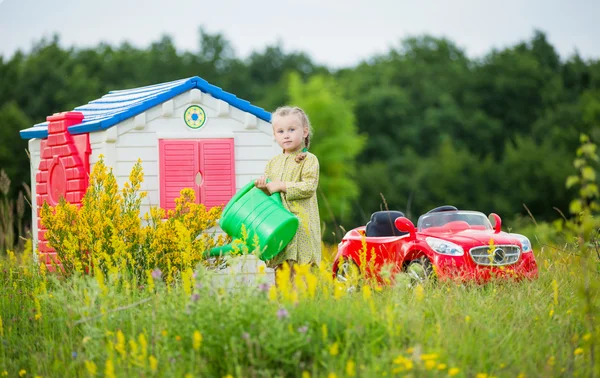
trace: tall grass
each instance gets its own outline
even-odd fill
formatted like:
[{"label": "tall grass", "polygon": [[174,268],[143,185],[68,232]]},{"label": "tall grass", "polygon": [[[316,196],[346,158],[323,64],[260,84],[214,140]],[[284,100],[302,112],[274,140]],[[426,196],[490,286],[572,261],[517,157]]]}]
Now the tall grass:
[{"label": "tall grass", "polygon": [[32,197],[28,185],[24,183],[23,186],[26,194],[24,196],[23,191],[19,191],[16,200],[9,198],[11,180],[3,169],[0,172],[0,254],[4,253],[8,250],[21,249],[23,245],[23,241],[26,234],[26,226],[24,222],[25,218],[25,212],[26,208],[25,203]]},{"label": "tall grass", "polygon": [[[599,341],[600,333],[596,324],[590,329],[586,300],[582,295],[585,266],[574,251],[538,251],[541,269],[538,281],[496,282],[480,287],[446,282],[410,289],[404,286],[382,287],[365,285],[357,292],[348,292],[345,287],[331,279],[328,266],[298,272],[294,287],[284,275],[279,286],[269,288],[259,283],[227,290],[211,285],[211,273],[201,266],[191,275],[167,286],[156,271],[145,283],[125,274],[86,276],[76,274],[69,280],[46,274],[30,261],[4,260],[0,269],[0,311],[2,322],[0,329],[0,371],[15,377],[24,370],[28,376],[204,376],[208,377],[335,376],[508,376],[589,376],[600,373],[591,346]],[[589,291],[593,303],[599,304],[598,284],[594,283]]]}]

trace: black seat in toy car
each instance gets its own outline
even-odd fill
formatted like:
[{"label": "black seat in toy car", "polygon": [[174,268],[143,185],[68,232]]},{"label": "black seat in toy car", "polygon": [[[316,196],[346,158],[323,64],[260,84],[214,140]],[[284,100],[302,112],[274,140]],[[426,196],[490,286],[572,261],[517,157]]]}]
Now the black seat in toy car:
[{"label": "black seat in toy car", "polygon": [[372,214],[370,221],[366,225],[366,237],[379,237],[400,236],[408,233],[399,231],[395,226],[394,221],[399,217],[404,217],[405,215],[399,211],[379,211]]}]

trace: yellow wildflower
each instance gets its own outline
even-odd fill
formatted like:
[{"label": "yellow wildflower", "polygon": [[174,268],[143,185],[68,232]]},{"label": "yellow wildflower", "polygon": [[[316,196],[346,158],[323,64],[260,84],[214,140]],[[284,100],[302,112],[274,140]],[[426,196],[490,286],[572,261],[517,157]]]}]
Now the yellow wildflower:
[{"label": "yellow wildflower", "polygon": [[187,296],[190,297],[192,293],[193,287],[194,286],[193,271],[189,266],[186,270],[181,273],[183,289]]},{"label": "yellow wildflower", "polygon": [[201,333],[197,330],[196,330],[193,335],[193,346],[194,350],[198,351],[199,350],[203,339]]},{"label": "yellow wildflower", "polygon": [[398,365],[400,365],[394,369],[393,369],[392,373],[396,374],[402,372],[406,370],[411,370],[414,366],[413,361],[401,355],[399,355],[393,360],[393,364]]},{"label": "yellow wildflower", "polygon": [[487,378],[488,376],[488,374],[484,373],[478,373],[477,375],[476,373],[476,378]]},{"label": "yellow wildflower", "polygon": [[470,323],[471,319],[472,318],[468,315],[466,316],[465,317],[465,321],[466,323]]},{"label": "yellow wildflower", "polygon": [[21,369],[20,371],[19,369],[18,375],[21,377],[25,376],[27,372],[26,371],[25,369]]},{"label": "yellow wildflower", "polygon": [[441,363],[437,365],[437,369],[440,370],[445,370],[447,367],[447,365],[443,363]]},{"label": "yellow wildflower", "polygon": [[584,341],[589,341],[591,339],[591,335],[592,334],[588,333],[584,335],[583,338]]},{"label": "yellow wildflower", "polygon": [[133,360],[139,360],[138,344],[137,343],[133,337],[130,341],[129,339],[130,353],[130,355]]},{"label": "yellow wildflower", "polygon": [[95,363],[93,361],[85,360],[84,363],[89,376],[96,376],[97,372],[97,367]]},{"label": "yellow wildflower", "polygon": [[311,374],[307,371],[303,371],[302,374],[302,378],[310,378],[311,376]]},{"label": "yellow wildflower", "polygon": [[316,291],[318,280],[318,279],[316,275],[309,272],[305,277],[308,294],[310,298],[314,298]]},{"label": "yellow wildflower", "polygon": [[345,288],[343,284],[338,282],[337,281],[334,285],[334,289],[333,296],[335,300],[337,300],[343,297],[345,293]]},{"label": "yellow wildflower", "polygon": [[452,377],[455,376],[460,373],[460,369],[456,368],[450,368],[448,372],[448,376]]},{"label": "yellow wildflower", "polygon": [[158,367],[158,361],[152,354],[149,358],[149,362],[152,372],[156,372]]},{"label": "yellow wildflower", "polygon": [[105,283],[105,280],[104,275],[101,269],[95,269],[94,271],[96,280],[101,290],[103,295],[106,296],[108,293],[108,288]]},{"label": "yellow wildflower", "polygon": [[277,287],[274,285],[269,288],[268,296],[269,300],[273,302],[277,301],[278,296]]},{"label": "yellow wildflower", "polygon": [[330,355],[335,356],[339,354],[339,346],[337,342],[335,342],[329,346],[329,351]]},{"label": "yellow wildflower", "polygon": [[371,299],[372,295],[371,289],[370,286],[366,285],[365,284],[362,288],[363,299],[366,300],[367,300]]},{"label": "yellow wildflower", "polygon": [[149,293],[153,293],[155,288],[155,284],[154,279],[150,270],[148,270],[146,271],[147,279],[147,289]]},{"label": "yellow wildflower", "polygon": [[141,360],[141,365],[145,367],[145,363],[147,356],[147,340],[144,334],[145,333],[140,333],[138,337],[138,341],[140,346],[140,353],[139,357]]},{"label": "yellow wildflower", "polygon": [[431,370],[436,367],[436,362],[433,360],[426,360],[425,363],[425,367],[427,370]]},{"label": "yellow wildflower", "polygon": [[113,363],[111,359],[109,359],[106,361],[105,368],[105,377],[110,378],[115,378],[115,372]]},{"label": "yellow wildflower", "polygon": [[354,361],[350,360],[348,360],[346,364],[346,369],[345,367],[346,375],[349,377],[354,377],[356,374],[356,370]]},{"label": "yellow wildflower", "polygon": [[438,358],[439,357],[438,354],[434,353],[430,354],[422,354],[421,356],[421,360],[425,361],[430,360],[434,360]]},{"label": "yellow wildflower", "polygon": [[575,356],[583,354],[584,351],[583,348],[576,348],[574,352],[574,355],[577,355]]},{"label": "yellow wildflower", "polygon": [[424,288],[420,284],[416,286],[415,291],[415,298],[420,302],[423,300],[424,296]]},{"label": "yellow wildflower", "polygon": [[115,345],[115,349],[121,356],[121,358],[125,359],[127,354],[126,348],[125,337],[122,331],[118,330],[116,335],[117,341]]},{"label": "yellow wildflower", "polygon": [[328,376],[328,378],[337,378],[337,375],[336,374],[332,372],[333,373],[329,373]]}]

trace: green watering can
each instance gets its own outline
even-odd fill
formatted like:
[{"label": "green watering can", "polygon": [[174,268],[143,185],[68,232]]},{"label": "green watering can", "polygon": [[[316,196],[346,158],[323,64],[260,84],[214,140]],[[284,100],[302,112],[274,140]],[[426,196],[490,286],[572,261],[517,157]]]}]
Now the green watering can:
[{"label": "green watering can", "polygon": [[[281,200],[280,193],[274,193],[270,196],[266,195],[261,189],[255,187],[253,180],[236,193],[223,210],[219,224],[222,230],[235,240],[230,244],[213,248],[209,252],[209,256],[217,256],[226,254],[231,252],[236,244],[244,253],[255,249],[254,241],[256,235],[258,239],[258,246],[260,250],[259,259],[264,260],[271,259],[283,250],[296,234],[299,223],[298,218],[284,207]],[[242,225],[244,225],[247,233],[247,237],[244,243],[239,243],[242,237]]]}]

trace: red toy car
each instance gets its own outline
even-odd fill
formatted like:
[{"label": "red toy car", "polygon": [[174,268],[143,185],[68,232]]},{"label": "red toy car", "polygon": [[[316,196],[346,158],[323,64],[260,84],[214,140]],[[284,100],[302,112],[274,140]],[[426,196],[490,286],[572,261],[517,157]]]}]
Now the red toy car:
[{"label": "red toy car", "polygon": [[392,282],[397,273],[407,272],[412,280],[422,281],[432,276],[442,279],[455,279],[465,281],[485,282],[494,277],[537,278],[538,269],[529,239],[521,234],[501,232],[501,219],[497,214],[491,213],[488,219],[482,212],[458,210],[455,206],[441,206],[421,215],[418,220],[417,227],[399,211],[381,211],[374,213],[366,226],[358,227],[348,232],[339,244],[333,267],[333,274],[341,281],[346,281],[354,274],[375,278],[381,282]]}]

